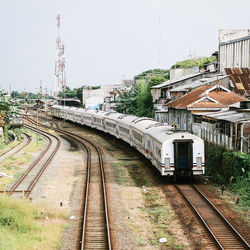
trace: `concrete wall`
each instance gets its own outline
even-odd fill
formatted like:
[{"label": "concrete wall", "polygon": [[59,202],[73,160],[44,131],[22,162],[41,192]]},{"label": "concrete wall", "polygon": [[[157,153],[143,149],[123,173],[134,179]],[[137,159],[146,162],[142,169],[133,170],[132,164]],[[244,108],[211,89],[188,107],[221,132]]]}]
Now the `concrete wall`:
[{"label": "concrete wall", "polygon": [[182,68],[170,69],[170,81],[178,79],[186,76],[187,75],[194,74],[199,72],[199,67],[194,67],[190,68]]},{"label": "concrete wall", "polygon": [[101,88],[99,89],[94,90],[90,89],[83,89],[83,105],[85,108],[86,104],[90,105],[91,104],[103,104],[104,102],[104,98],[110,96],[110,92],[114,90],[112,89],[120,89],[121,87],[121,85],[101,85]]},{"label": "concrete wall", "polygon": [[224,68],[239,68],[250,67],[250,30],[231,30],[227,31],[223,30],[220,30],[219,37],[219,64],[220,72],[224,72]]}]

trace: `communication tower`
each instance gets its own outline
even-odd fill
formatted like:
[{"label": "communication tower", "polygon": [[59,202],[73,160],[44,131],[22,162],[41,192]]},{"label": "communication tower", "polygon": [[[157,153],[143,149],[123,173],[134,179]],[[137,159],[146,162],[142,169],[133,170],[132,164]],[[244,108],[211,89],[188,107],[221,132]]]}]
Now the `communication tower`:
[{"label": "communication tower", "polygon": [[65,90],[66,84],[66,77],[65,62],[64,45],[61,40],[60,33],[60,27],[61,21],[60,14],[58,14],[56,18],[57,22],[57,30],[58,32],[56,42],[56,52],[55,71],[55,79],[54,96],[57,97],[58,93],[61,91]]}]

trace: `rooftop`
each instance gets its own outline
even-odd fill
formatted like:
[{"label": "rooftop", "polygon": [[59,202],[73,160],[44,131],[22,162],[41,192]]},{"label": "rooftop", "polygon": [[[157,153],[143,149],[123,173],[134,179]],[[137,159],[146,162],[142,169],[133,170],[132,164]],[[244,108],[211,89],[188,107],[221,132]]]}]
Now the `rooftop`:
[{"label": "rooftop", "polygon": [[204,72],[197,72],[199,73],[191,74],[187,75],[178,79],[170,80],[167,81],[162,83],[163,84],[156,85],[151,87],[151,89],[154,89],[163,88],[170,85],[184,80],[198,76],[204,74]]},{"label": "rooftop", "polygon": [[246,98],[238,96],[238,95],[219,85],[211,86],[204,85],[188,93],[176,100],[172,101],[165,105],[166,107],[179,108],[177,109],[194,108],[224,108],[232,104],[242,101],[247,100]]},{"label": "rooftop", "polygon": [[203,85],[208,84],[217,80],[223,79],[229,77],[226,75],[217,75],[213,77],[208,77],[197,80],[191,83],[185,84],[174,88],[169,90],[169,92],[173,92],[186,91],[190,91],[188,90],[193,89],[199,87]]},{"label": "rooftop", "polygon": [[234,87],[234,91],[242,95],[250,96],[250,68],[225,68],[226,73],[230,76],[230,80],[233,82]]}]

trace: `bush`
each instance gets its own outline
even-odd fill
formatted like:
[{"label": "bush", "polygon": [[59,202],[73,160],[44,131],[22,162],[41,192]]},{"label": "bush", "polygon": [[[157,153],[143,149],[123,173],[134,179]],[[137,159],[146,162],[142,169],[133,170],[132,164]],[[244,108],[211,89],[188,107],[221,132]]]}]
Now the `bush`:
[{"label": "bush", "polygon": [[212,144],[206,144],[206,163],[207,167],[206,170],[206,174],[212,176],[214,180],[220,184],[227,184],[231,182],[229,181],[235,180],[239,177],[246,177],[249,170],[250,162],[250,155],[245,153],[239,152],[235,152],[227,151],[226,147],[221,146],[217,146]]},{"label": "bush", "polygon": [[248,171],[247,175],[248,175],[247,177],[243,177],[243,176],[236,178],[237,179],[233,182],[228,185],[230,191],[236,194],[240,197],[240,203],[239,203],[243,208],[245,207],[248,209],[250,206],[250,171]]},{"label": "bush", "polygon": [[213,145],[214,144],[206,144],[206,163],[207,167],[206,170],[206,174],[212,176],[215,183],[220,184],[224,184],[228,185],[229,190],[236,194],[240,197],[240,203],[244,208],[244,206],[249,207],[250,205],[250,155],[246,153],[239,152],[235,152],[227,151],[225,147]]}]

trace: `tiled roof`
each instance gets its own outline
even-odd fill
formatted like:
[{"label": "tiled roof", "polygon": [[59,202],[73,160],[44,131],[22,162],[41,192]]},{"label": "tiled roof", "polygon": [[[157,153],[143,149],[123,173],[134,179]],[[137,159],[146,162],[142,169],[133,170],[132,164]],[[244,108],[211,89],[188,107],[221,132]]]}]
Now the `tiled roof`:
[{"label": "tiled roof", "polygon": [[187,106],[190,108],[225,108],[225,106],[219,103],[212,102],[210,101],[211,102],[207,101],[203,101],[193,104]]},{"label": "tiled roof", "polygon": [[246,98],[239,96],[232,92],[218,91],[213,91],[209,93],[209,97],[210,97],[214,99],[220,103],[227,106],[238,102],[246,100]]},{"label": "tiled roof", "polygon": [[170,102],[167,104],[165,105],[168,107],[181,108],[185,108],[190,104],[196,101],[201,98],[202,98],[202,94],[207,90],[211,88],[211,86],[202,86],[185,95],[180,98]]},{"label": "tiled roof", "polygon": [[[220,90],[216,89],[216,86],[206,86],[206,85],[200,87],[185,95],[180,98],[170,102],[166,105],[166,107],[170,107],[182,109],[189,108],[224,108],[231,104],[242,101],[247,100],[246,98],[238,96],[237,94],[223,90]],[[207,96],[207,98],[203,98]]]}]

